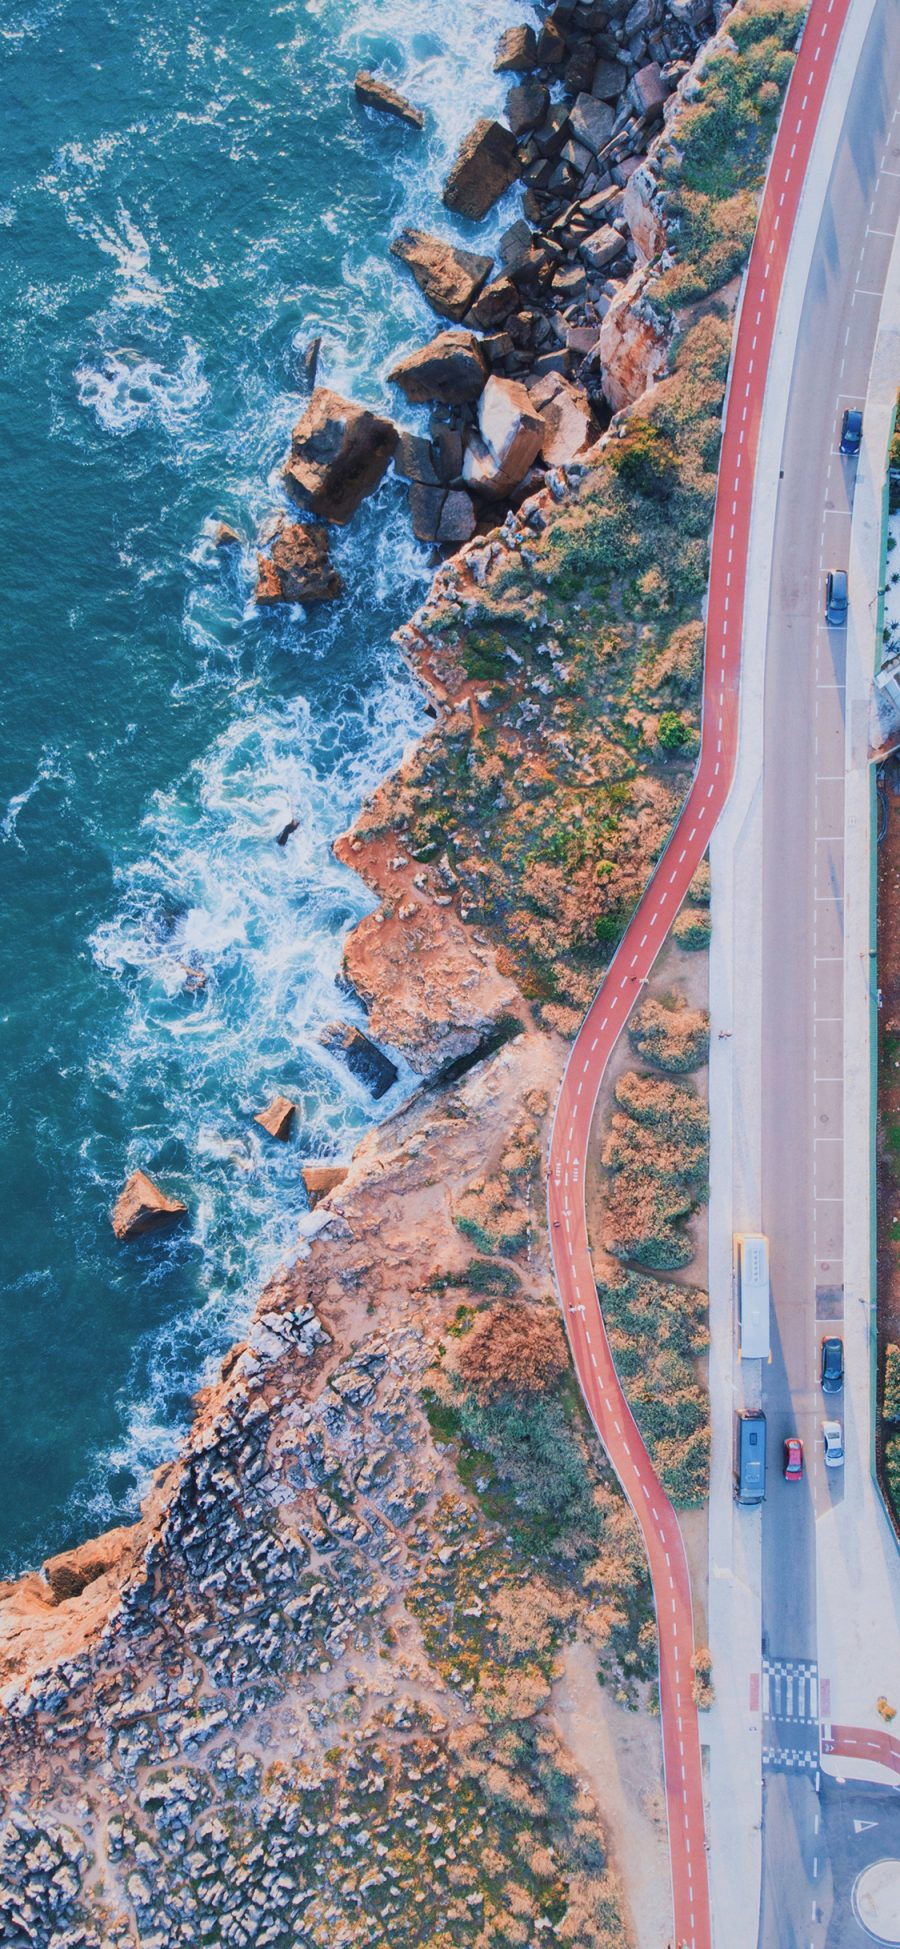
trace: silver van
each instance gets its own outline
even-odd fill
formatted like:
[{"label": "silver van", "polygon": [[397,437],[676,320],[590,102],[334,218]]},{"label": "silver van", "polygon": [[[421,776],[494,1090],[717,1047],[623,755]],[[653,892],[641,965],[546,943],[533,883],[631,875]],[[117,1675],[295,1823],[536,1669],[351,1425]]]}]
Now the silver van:
[{"label": "silver van", "polygon": [[739,1503],[749,1505],[761,1503],[765,1495],[766,1469],[766,1418],[763,1411],[745,1411],[737,1415],[736,1465],[735,1474],[736,1497]]}]

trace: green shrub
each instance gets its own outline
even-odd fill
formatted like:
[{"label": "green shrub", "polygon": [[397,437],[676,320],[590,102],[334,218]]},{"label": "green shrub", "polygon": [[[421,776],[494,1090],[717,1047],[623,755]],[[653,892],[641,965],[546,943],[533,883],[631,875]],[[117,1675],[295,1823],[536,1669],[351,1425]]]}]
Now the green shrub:
[{"label": "green shrub", "polygon": [[685,907],[677,916],[673,929],[674,938],[682,948],[689,950],[705,950],[709,945],[711,937],[711,920],[708,912],[699,911]]},{"label": "green shrub", "polygon": [[693,741],[693,732],[680,713],[673,710],[666,710],[660,716],[657,728],[657,739],[662,748],[668,751],[677,751]]},{"label": "green shrub", "polygon": [[892,1343],[886,1347],[882,1410],[884,1418],[889,1421],[900,1421],[900,1346]]},{"label": "green shrub", "polygon": [[703,1502],[708,1492],[709,1440],[709,1406],[707,1389],[698,1379],[694,1362],[708,1349],[708,1295],[696,1288],[662,1283],[635,1272],[622,1272],[614,1282],[598,1285],[598,1296],[619,1377],[655,1468],[673,1502],[682,1508]]},{"label": "green shrub", "polygon": [[885,1443],[883,1454],[883,1470],[886,1491],[896,1517],[900,1523],[900,1434],[892,1434]]}]

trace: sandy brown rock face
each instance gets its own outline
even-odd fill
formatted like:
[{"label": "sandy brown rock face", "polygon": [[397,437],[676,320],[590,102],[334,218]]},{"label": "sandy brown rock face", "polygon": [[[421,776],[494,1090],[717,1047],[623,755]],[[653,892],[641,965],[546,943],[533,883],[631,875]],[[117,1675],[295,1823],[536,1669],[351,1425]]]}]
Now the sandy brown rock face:
[{"label": "sandy brown rock face", "polygon": [[387,114],[419,130],[424,127],[424,114],[388,83],[368,70],[360,70],[355,77],[354,88],[356,97],[363,105]]},{"label": "sandy brown rock face", "polygon": [[184,1216],[187,1208],[181,1200],[169,1197],[143,1171],[136,1171],[128,1179],[112,1213],[113,1230],[119,1240],[129,1240],[148,1232],[168,1228]]},{"label": "sandy brown rock face", "polygon": [[646,268],[637,268],[613,301],[602,322],[599,343],[599,349],[603,375],[603,391],[611,407],[616,411],[632,403],[665,371],[668,357],[669,336],[644,296],[647,273]]},{"label": "sandy brown rock face", "polygon": [[398,385],[411,403],[435,402],[449,405],[470,403],[480,396],[488,376],[487,362],[474,334],[468,331],[449,331],[440,334],[428,344],[399,361],[389,372],[388,378]]},{"label": "sandy brown rock face", "polygon": [[625,189],[623,211],[636,247],[639,263],[646,263],[656,258],[666,246],[667,236],[665,222],[658,200],[658,185],[652,170],[642,166],[631,175]]},{"label": "sandy brown rock face", "polygon": [[258,578],[255,594],[257,603],[263,607],[283,603],[300,603],[305,605],[338,599],[343,591],[342,577],[331,561],[327,530],[293,522],[282,527],[269,556],[258,555]]},{"label": "sandy brown rock face", "polygon": [[483,217],[519,174],[517,142],[510,129],[490,118],[480,118],[463,141],[445,184],[442,200],[446,207],[458,214],[477,221]]},{"label": "sandy brown rock face", "polygon": [[290,457],[283,473],[286,490],[303,508],[340,525],[347,523],[361,503],[379,484],[393,456],[398,436],[392,423],[369,409],[347,400],[326,387],[317,387],[305,413],[294,429]]},{"label": "sandy brown rock face", "polygon": [[109,1530],[101,1536],[46,1560],[42,1568],[53,1604],[64,1604],[79,1596],[90,1585],[102,1578],[122,1578],[132,1566],[140,1534],[138,1524]]},{"label": "sandy brown rock face", "polygon": [[415,229],[405,229],[391,245],[391,254],[407,265],[429,304],[441,315],[460,321],[470,309],[493,269],[493,259],[452,246],[444,240]]},{"label": "sandy brown rock face", "polygon": [[255,1116],[254,1121],[264,1129],[270,1136],[281,1141],[287,1141],[296,1112],[296,1105],[289,1099],[279,1093],[273,1099],[266,1109]]}]

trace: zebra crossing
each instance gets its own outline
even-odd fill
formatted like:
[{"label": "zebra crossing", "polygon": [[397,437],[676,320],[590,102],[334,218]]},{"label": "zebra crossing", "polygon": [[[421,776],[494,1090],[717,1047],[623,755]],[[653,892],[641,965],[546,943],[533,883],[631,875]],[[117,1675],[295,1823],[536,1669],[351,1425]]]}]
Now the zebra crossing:
[{"label": "zebra crossing", "polygon": [[763,1733],[763,1765],[770,1770],[816,1772],[819,1764],[819,1695],[817,1667],[814,1661],[771,1658],[763,1661],[762,1679]]}]

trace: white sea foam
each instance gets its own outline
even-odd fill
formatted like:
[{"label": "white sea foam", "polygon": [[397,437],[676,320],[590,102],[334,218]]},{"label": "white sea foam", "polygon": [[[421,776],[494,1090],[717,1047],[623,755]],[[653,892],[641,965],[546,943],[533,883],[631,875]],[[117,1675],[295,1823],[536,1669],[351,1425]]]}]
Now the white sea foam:
[{"label": "white sea foam", "polygon": [[41,785],[61,777],[60,754],[56,747],[43,745],[38,765],[32,778],[22,791],[12,796],[8,801],[4,815],[0,823],[0,835],[5,843],[12,842],[23,851],[23,845],[17,831],[18,820],[22,812],[39,790]]},{"label": "white sea foam", "polygon": [[187,340],[180,363],[170,372],[157,362],[128,351],[106,352],[95,365],[85,361],[75,373],[80,403],[93,410],[105,431],[126,434],[150,419],[170,433],[176,431],[204,405],[209,391],[198,346]]}]

